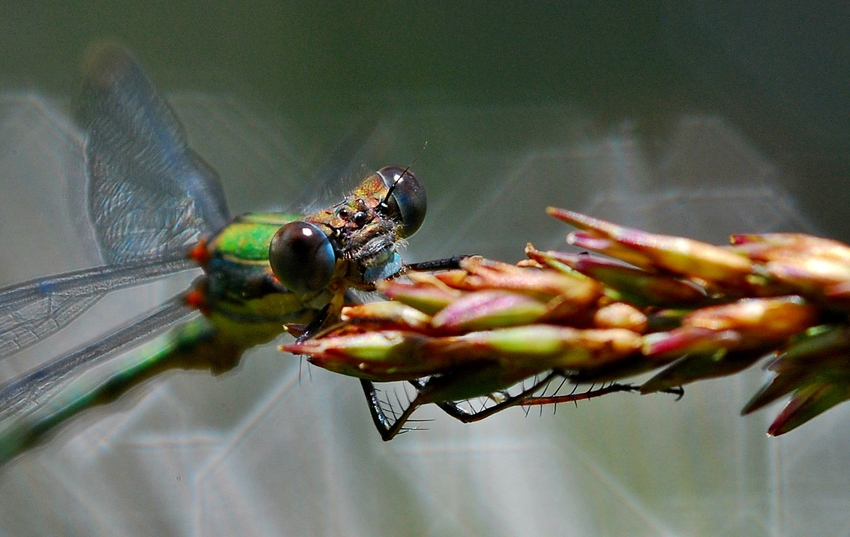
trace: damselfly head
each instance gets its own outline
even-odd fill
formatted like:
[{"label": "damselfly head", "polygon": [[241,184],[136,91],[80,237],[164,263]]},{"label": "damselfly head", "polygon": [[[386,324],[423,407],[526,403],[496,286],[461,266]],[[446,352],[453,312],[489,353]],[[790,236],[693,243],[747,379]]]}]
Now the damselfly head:
[{"label": "damselfly head", "polygon": [[344,278],[352,287],[372,289],[376,281],[398,275],[404,266],[397,250],[399,244],[418,230],[424,220],[427,204],[424,188],[416,177],[407,169],[399,167],[385,167],[368,177],[341,203],[281,227],[270,244],[269,259],[274,274],[285,287],[300,294],[318,292],[328,285],[335,276]]}]

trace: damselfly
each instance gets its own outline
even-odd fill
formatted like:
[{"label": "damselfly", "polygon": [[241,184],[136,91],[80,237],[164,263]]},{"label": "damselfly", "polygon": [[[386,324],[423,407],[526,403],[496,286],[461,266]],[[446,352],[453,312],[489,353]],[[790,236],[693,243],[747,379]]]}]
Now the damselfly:
[{"label": "damselfly", "polygon": [[[29,281],[0,290],[0,357],[5,357],[39,342],[62,329],[109,292],[200,266],[205,272],[188,290],[113,332],[0,386],[0,417],[4,457],[22,448],[55,424],[82,409],[111,400],[131,386],[170,368],[227,370],[235,366],[244,350],[267,342],[284,332],[284,325],[301,326],[307,336],[337,318],[350,289],[372,290],[376,281],[400,275],[406,268],[397,250],[399,242],[415,233],[425,218],[426,198],[422,185],[407,168],[385,167],[365,179],[350,196],[331,208],[305,216],[280,213],[249,214],[232,218],[214,171],[189,148],[182,127],[129,51],[106,45],[92,53],[77,113],[86,137],[87,209],[105,266]],[[106,380],[59,408],[44,409],[44,402],[82,373],[125,350],[170,329],[155,348],[146,348],[130,366],[111,373]]]}]

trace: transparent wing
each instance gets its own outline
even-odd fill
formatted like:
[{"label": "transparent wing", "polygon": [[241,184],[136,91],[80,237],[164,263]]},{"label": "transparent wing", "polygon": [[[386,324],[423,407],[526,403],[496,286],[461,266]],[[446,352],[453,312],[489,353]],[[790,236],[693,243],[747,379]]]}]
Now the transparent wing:
[{"label": "transparent wing", "polygon": [[231,219],[216,174],[189,148],[182,128],[170,108],[157,93],[130,52],[115,46],[101,46],[92,51],[88,59],[84,87],[78,106],[78,118],[85,133],[86,182],[84,186],[88,218],[106,266],[28,282],[0,290],[0,358],[37,343],[64,327],[110,291],[190,268],[192,264],[185,259],[186,249],[201,237],[222,228]]},{"label": "transparent wing", "polygon": [[103,266],[25,282],[0,289],[0,359],[15,353],[48,337],[64,327],[89,308],[107,292],[138,284],[180,271],[194,268],[194,264],[187,259],[141,261],[117,266]]},{"label": "transparent wing", "polygon": [[86,371],[114,356],[117,352],[131,344],[148,338],[179,322],[200,314],[186,305],[184,297],[180,295],[104,337],[19,377],[0,386],[0,422],[20,414],[29,412],[39,406],[69,381]]},{"label": "transparent wing", "polygon": [[216,173],[188,147],[184,131],[167,103],[159,96],[133,56],[123,48],[107,45],[96,48],[89,54],[83,91],[78,106],[78,119],[86,134],[87,202],[89,217],[106,264],[117,264],[141,257],[166,257],[172,254],[182,254],[187,246],[197,241],[201,236],[222,229],[231,219]]}]

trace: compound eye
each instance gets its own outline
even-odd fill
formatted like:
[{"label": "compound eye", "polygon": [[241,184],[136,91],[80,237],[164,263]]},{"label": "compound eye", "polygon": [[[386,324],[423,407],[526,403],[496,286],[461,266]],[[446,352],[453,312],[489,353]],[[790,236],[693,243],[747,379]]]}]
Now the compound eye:
[{"label": "compound eye", "polygon": [[381,168],[377,173],[390,190],[390,194],[384,201],[387,215],[402,224],[402,237],[407,238],[414,234],[421,226],[425,218],[427,206],[427,200],[425,190],[421,183],[410,171],[400,167],[393,166]]},{"label": "compound eye", "polygon": [[299,295],[321,290],[330,282],[335,271],[336,259],[333,247],[325,233],[317,225],[298,221],[286,224],[277,231],[270,244],[269,253],[269,261],[274,274],[283,286]]}]

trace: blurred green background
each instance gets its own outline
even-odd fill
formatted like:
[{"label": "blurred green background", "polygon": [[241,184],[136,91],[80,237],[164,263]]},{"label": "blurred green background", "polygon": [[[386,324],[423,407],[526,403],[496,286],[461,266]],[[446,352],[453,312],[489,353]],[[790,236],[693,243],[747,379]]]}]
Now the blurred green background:
[{"label": "blurred green background", "polygon": [[[80,54],[95,39],[113,37],[138,52],[162,88],[233,92],[283,116],[296,128],[308,159],[326,155],[340,138],[339,118],[374,112],[375,107],[406,108],[439,105],[506,107],[566,103],[581,107],[603,122],[639,118],[641,128],[657,134],[682,113],[715,113],[736,119],[734,125],[800,181],[790,187],[807,212],[817,212],[829,234],[849,237],[842,223],[843,198],[833,195],[834,182],[847,175],[850,160],[845,142],[849,134],[847,8],[842,2],[820,2],[816,8],[788,2],[719,3],[687,2],[359,2],[355,4],[280,2],[253,2],[247,5],[225,2],[62,2],[5,2],[0,5],[0,74],[4,85],[28,85],[64,95],[77,86]],[[428,138],[438,152],[441,140],[435,136]]]}]

